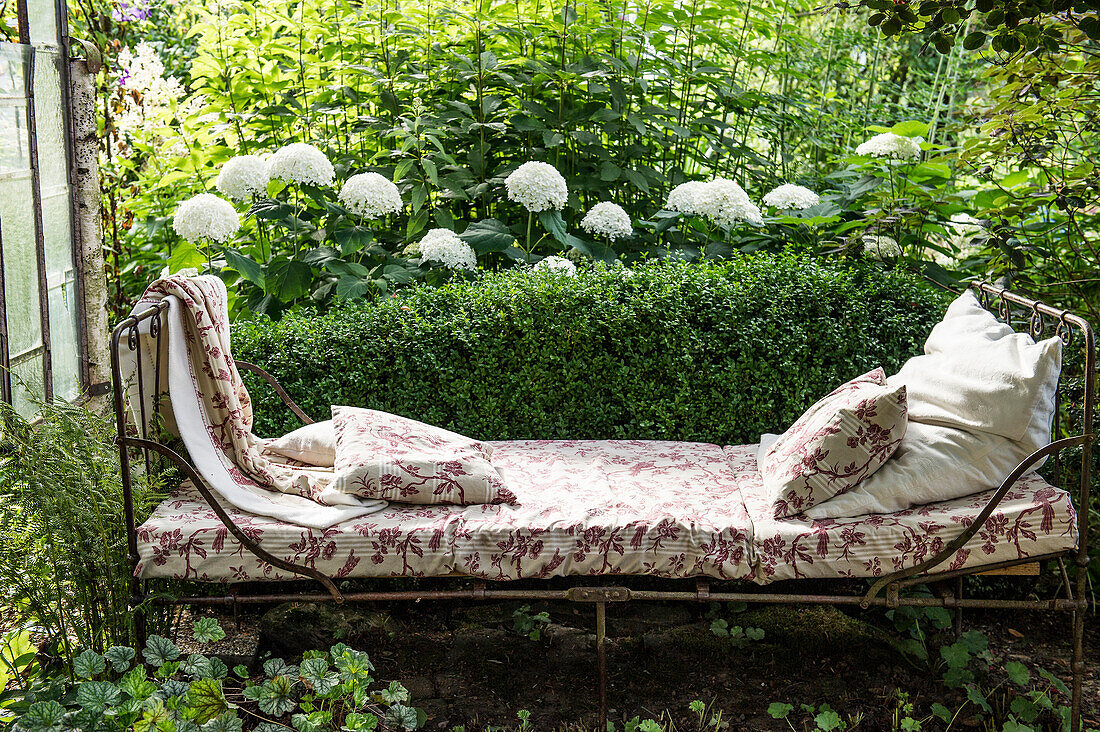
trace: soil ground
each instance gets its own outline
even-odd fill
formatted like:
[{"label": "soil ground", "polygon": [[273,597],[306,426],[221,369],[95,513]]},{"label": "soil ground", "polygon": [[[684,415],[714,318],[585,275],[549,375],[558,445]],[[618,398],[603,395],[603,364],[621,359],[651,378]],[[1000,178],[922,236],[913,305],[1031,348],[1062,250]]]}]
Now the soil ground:
[{"label": "soil ground", "polygon": [[[671,720],[679,731],[699,729],[696,717],[687,707],[695,699],[708,704],[707,719],[719,712],[730,730],[791,730],[785,721],[772,719],[766,711],[772,702],[819,705],[827,702],[856,730],[890,730],[899,690],[908,693],[919,718],[927,718],[934,701],[957,710],[965,697],[935,681],[939,673],[924,663],[908,659],[896,649],[899,637],[879,609],[866,612],[817,607],[766,607],[733,614],[721,611],[731,625],[763,629],[764,639],[739,643],[712,633],[707,606],[632,603],[609,607],[609,716],[621,731],[623,721],[635,717]],[[259,613],[242,617],[239,630],[231,616],[220,617],[229,636],[214,650],[244,661],[255,653],[292,656],[309,646],[322,647],[340,640],[370,653],[380,680],[400,680],[413,694],[413,704],[429,713],[428,729],[516,727],[518,710],[529,710],[532,730],[594,730],[598,716],[592,607],[566,604],[532,604],[526,615],[547,611],[550,618],[537,642],[516,632],[513,614],[522,604],[454,605],[417,604],[333,609],[326,606],[283,605],[262,618]],[[1043,667],[1069,682],[1069,631],[1067,615],[969,611],[963,628],[980,630],[988,636],[994,670],[1011,660],[1021,661],[1033,671]],[[1100,728],[1100,634],[1094,614],[1086,624],[1085,718],[1088,726]],[[963,709],[953,729],[984,729],[969,707]],[[990,702],[1003,713],[1004,694],[993,694]],[[791,719],[805,721],[813,716],[797,710]],[[942,729],[943,725],[930,719],[923,729]],[[1004,677],[993,671],[990,686]]]}]

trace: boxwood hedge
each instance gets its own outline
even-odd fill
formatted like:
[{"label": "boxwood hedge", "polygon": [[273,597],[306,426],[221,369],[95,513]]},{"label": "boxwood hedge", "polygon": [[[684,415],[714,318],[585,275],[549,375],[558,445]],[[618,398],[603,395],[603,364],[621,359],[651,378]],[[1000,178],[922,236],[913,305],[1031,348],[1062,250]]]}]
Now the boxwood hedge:
[{"label": "boxwood hedge", "polygon": [[[810,404],[843,381],[880,365],[891,371],[918,351],[948,299],[909,275],[863,264],[827,262],[787,255],[758,255],[732,261],[702,264],[656,263],[642,267],[586,270],[573,277],[557,273],[513,270],[434,288],[411,288],[385,301],[348,304],[325,313],[288,315],[278,322],[262,319],[236,323],[233,332],[235,357],[257,363],[274,374],[307,413],[324,420],[331,404],[364,406],[394,412],[483,439],[639,438],[738,443],[756,440],[762,431],[782,430]],[[299,425],[269,389],[250,379],[259,434],[279,434]]]}]

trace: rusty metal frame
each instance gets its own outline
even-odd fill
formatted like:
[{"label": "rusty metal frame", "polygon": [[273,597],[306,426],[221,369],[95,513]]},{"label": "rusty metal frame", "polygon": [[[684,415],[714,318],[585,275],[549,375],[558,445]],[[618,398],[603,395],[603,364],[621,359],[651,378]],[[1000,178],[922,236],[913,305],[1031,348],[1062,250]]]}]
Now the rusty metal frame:
[{"label": "rusty metal frame", "polygon": [[[134,570],[131,589],[135,628],[143,644],[145,602],[164,605],[239,606],[295,601],[324,602],[351,602],[444,600],[556,600],[595,605],[600,729],[606,728],[607,691],[606,605],[634,601],[737,602],[765,604],[845,605],[862,607],[940,607],[955,610],[958,631],[961,611],[966,608],[1066,612],[1072,616],[1072,646],[1071,731],[1081,731],[1084,617],[1088,607],[1087,588],[1090,474],[1094,416],[1095,338],[1091,325],[1079,316],[985,282],[971,285],[985,309],[994,309],[1010,327],[1022,317],[1031,336],[1038,338],[1050,332],[1068,346],[1078,338],[1083,339],[1084,368],[1081,433],[1055,441],[1029,455],[1002,483],[976,519],[936,555],[914,566],[881,577],[862,595],[851,592],[852,579],[815,579],[820,584],[848,586],[848,594],[802,594],[758,588],[753,592],[712,591],[709,579],[697,578],[694,589],[676,589],[684,580],[655,580],[671,589],[652,589],[624,586],[641,577],[555,578],[562,587],[539,589],[524,586],[532,581],[496,582],[490,589],[483,580],[457,576],[425,579],[433,581],[468,579],[472,587],[426,588],[342,592],[329,577],[315,570],[274,557],[235,525],[196,470],[184,457],[148,436],[144,394],[140,394],[139,426],[127,420],[120,360],[122,344],[137,354],[137,383],[142,386],[142,366],[138,342],[143,322],[153,340],[158,339],[154,384],[159,385],[161,342],[167,335],[160,321],[169,304],[165,301],[123,320],[114,330],[110,347],[130,565]],[[272,565],[320,582],[327,592],[232,592],[224,596],[146,597],[145,582],[137,578],[137,527],[133,510],[131,449],[142,451],[148,469],[151,453],[168,458],[188,476],[221,521],[246,550]],[[979,531],[1016,480],[1040,460],[1072,447],[1081,447],[1080,477],[1077,510],[1078,545],[1076,549],[955,570],[943,566]],[[1018,565],[1057,561],[1065,597],[1023,600],[963,597],[963,578]],[[238,369],[253,373],[270,385],[292,412],[307,424],[313,422],[271,375],[258,366],[238,360]],[[903,596],[904,588],[921,583],[935,584],[944,590],[934,596]],[[1065,559],[1071,559],[1076,568],[1072,584],[1065,569]],[[280,583],[248,583],[268,586]]]}]

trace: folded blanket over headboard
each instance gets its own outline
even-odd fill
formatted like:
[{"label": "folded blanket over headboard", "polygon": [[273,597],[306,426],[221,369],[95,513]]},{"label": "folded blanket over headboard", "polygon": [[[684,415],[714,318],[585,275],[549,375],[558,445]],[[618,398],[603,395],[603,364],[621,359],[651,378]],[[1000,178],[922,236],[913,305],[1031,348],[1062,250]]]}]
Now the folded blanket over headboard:
[{"label": "folded blanket over headboard", "polygon": [[[142,321],[138,342],[143,359],[141,396],[145,398],[144,412],[139,402],[137,353],[122,349],[124,378],[128,379],[128,397],[136,419],[153,414],[154,399],[167,388],[169,399],[157,405],[165,423],[180,436],[195,466],[212,490],[238,509],[318,529],[384,508],[387,501],[361,498],[338,489],[331,469],[295,466],[263,451],[264,441],[252,433],[253,415],[250,397],[240,377],[231,353],[226,287],[219,278],[211,276],[191,277],[171,276],[153,282],[135,306],[134,315],[167,299],[166,325],[167,337],[152,338],[149,320]],[[153,367],[157,347],[167,368],[161,379],[167,384],[154,384],[156,373]]]}]

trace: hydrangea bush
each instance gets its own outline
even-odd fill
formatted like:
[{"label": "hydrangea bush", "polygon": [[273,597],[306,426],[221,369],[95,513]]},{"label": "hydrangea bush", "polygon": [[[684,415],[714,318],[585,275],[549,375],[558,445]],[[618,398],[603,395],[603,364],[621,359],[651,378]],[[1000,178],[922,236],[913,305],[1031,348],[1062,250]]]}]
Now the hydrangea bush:
[{"label": "hydrangea bush", "polygon": [[[439,214],[434,227],[422,228],[424,204],[417,188],[409,201],[389,176],[331,160],[324,146],[294,141],[271,152],[233,156],[221,167],[215,184],[219,192],[248,209],[242,234],[231,203],[205,193],[180,204],[172,228],[188,244],[175,249],[167,267],[172,272],[193,268],[220,271],[231,283],[236,279],[234,310],[280,315],[285,308],[382,295],[415,281],[437,283],[478,270],[533,265],[572,271],[588,262],[632,264],[654,258],[696,259],[730,257],[742,252],[789,247],[876,260],[890,267],[925,258],[925,273],[946,283],[954,281],[949,271],[972,252],[962,240],[964,232],[977,237],[985,229],[960,229],[962,211],[947,209],[939,223],[913,200],[930,192],[920,180],[935,171],[922,162],[926,124],[904,123],[889,129],[871,127],[875,134],[855,147],[845,173],[821,193],[796,182],[779,184],[762,196],[763,211],[739,182],[727,177],[683,181],[671,188],[661,208],[635,220],[617,200],[600,200],[582,213],[570,193],[574,184],[548,161],[525,160],[496,182],[499,216],[463,221]],[[611,186],[612,198],[626,193]]]}]

